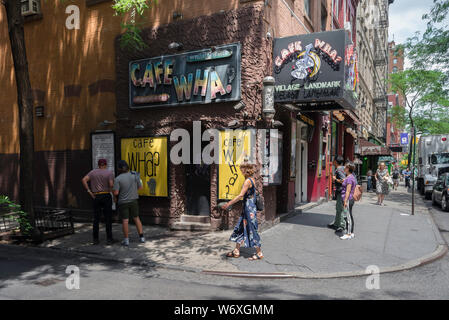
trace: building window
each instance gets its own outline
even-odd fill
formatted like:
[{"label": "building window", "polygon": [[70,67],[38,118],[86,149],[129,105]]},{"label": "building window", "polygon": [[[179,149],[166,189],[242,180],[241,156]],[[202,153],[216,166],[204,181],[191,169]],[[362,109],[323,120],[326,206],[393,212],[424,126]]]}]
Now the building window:
[{"label": "building window", "polygon": [[397,64],[397,59],[395,57],[393,60],[393,64]]},{"label": "building window", "polygon": [[393,68],[393,73],[399,72],[398,71],[398,69],[395,65]]},{"label": "building window", "polygon": [[311,7],[310,0],[304,0],[304,7],[306,15],[310,18],[311,18]]}]

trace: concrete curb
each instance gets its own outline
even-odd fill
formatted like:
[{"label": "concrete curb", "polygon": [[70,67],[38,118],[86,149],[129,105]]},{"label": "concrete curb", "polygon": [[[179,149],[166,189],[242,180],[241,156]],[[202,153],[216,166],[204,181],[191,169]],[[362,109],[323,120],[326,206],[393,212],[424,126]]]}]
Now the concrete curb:
[{"label": "concrete curb", "polygon": [[[99,260],[143,267],[147,266],[153,268],[158,268],[170,270],[205,274],[219,276],[247,278],[282,279],[288,278],[307,279],[328,279],[357,277],[366,276],[370,274],[363,270],[345,272],[327,273],[302,273],[298,272],[286,273],[250,273],[242,271],[233,272],[208,270],[191,267],[157,263],[150,263],[144,259],[128,258],[114,258],[81,250],[51,247],[27,247],[24,248],[35,250],[43,251],[47,250],[58,251]],[[380,268],[379,274],[398,272],[413,269],[435,261],[443,257],[448,251],[448,247],[438,228],[430,211],[430,208],[426,207],[431,218],[432,228],[438,244],[433,252],[418,258],[396,266]],[[295,212],[287,213],[280,217],[281,221],[298,214],[303,211],[295,210]],[[320,199],[317,203],[307,204],[307,208],[301,210],[308,210],[325,202],[324,199]],[[18,247],[15,245],[4,244],[3,246],[14,247]]]}]

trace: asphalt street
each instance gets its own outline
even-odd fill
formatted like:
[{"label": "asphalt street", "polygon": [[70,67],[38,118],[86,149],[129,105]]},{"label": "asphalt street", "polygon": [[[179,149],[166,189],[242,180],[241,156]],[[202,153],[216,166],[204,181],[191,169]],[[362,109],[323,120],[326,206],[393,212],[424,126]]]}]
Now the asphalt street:
[{"label": "asphalt street", "polygon": [[[410,270],[380,275],[379,289],[367,289],[366,282],[368,277],[360,277],[318,280],[308,279],[281,279],[271,280],[232,278],[207,275],[202,273],[184,272],[126,265],[115,262],[107,262],[77,255],[70,256],[57,251],[19,247],[12,248],[0,245],[0,299],[181,299],[348,299],[449,299],[449,255],[429,264]],[[443,212],[440,208],[432,207],[432,214],[445,240],[449,241],[449,213]],[[80,288],[71,290],[66,289],[66,268],[72,264],[80,269]],[[431,207],[431,203],[427,200],[426,205]]]}]

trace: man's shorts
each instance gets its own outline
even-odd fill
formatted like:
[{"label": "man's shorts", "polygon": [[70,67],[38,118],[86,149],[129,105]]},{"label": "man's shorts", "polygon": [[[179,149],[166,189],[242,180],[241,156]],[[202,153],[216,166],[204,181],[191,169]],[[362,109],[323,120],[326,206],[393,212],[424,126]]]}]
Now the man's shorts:
[{"label": "man's shorts", "polygon": [[119,209],[120,219],[125,220],[123,219],[136,218],[139,216],[139,211],[138,202],[139,201],[135,200],[130,202],[119,204]]}]

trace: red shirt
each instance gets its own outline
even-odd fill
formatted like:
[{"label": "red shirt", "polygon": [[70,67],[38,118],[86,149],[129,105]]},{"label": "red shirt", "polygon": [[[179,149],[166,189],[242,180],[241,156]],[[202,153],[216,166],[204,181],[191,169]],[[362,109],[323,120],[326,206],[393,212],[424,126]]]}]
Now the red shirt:
[{"label": "red shirt", "polygon": [[109,192],[110,190],[110,181],[114,182],[114,177],[113,172],[107,169],[94,169],[87,174],[90,180],[90,187],[93,193],[102,192]]}]

